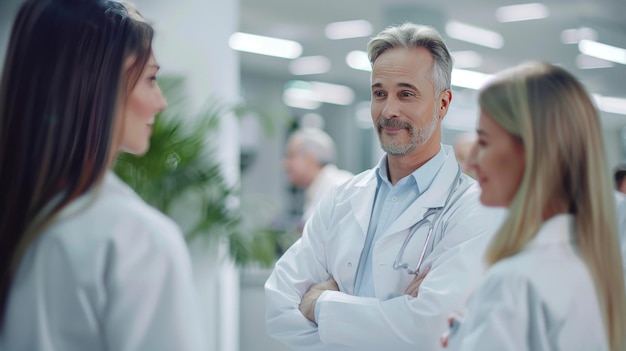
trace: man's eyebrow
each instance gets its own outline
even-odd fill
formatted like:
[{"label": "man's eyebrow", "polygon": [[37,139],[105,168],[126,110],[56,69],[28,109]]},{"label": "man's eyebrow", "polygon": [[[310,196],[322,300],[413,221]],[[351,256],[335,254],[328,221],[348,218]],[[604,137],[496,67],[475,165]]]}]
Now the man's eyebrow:
[{"label": "man's eyebrow", "polygon": [[418,88],[412,84],[408,83],[404,83],[402,82],[397,84],[398,86],[403,87],[409,88],[414,90],[418,90],[420,89],[416,89]]},{"label": "man's eyebrow", "polygon": [[[408,83],[406,83],[400,82],[402,83],[398,83],[396,86],[409,88],[415,90],[419,90],[417,87],[412,84]],[[374,88],[378,88],[382,87],[382,83],[375,83],[370,87]]]}]

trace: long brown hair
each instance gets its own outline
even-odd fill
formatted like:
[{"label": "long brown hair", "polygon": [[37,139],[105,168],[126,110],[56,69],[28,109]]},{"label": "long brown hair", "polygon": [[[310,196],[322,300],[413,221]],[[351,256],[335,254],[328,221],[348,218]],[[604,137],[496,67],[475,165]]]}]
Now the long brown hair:
[{"label": "long brown hair", "polygon": [[611,350],[623,350],[626,346],[626,301],[622,263],[619,248],[615,203],[609,171],[606,159],[599,115],[589,95],[575,77],[560,67],[544,63],[527,63],[502,73],[480,92],[479,101],[481,109],[499,125],[522,141],[525,151],[525,172],[520,186],[510,206],[509,216],[492,241],[487,252],[488,263],[493,264],[520,251],[536,234],[545,219],[546,211],[557,208],[575,215],[575,233],[579,251],[593,278],[604,320],[605,328]]},{"label": "long brown hair", "polygon": [[[115,151],[116,120],[129,90],[137,81],[151,53],[153,30],[132,7],[125,3],[108,0],[29,0],[22,5],[13,24],[0,89],[0,305],[0,327],[3,322],[13,274],[25,251],[41,232],[66,205],[95,186],[106,172]],[[125,64],[130,58],[133,63],[126,69]]]}]

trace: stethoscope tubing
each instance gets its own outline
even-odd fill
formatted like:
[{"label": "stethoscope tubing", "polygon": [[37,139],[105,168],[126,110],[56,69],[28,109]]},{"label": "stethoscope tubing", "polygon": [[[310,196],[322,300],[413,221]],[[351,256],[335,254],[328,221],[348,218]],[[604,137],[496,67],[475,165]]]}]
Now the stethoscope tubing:
[{"label": "stethoscope tubing", "polygon": [[[446,199],[442,207],[433,207],[428,209],[421,220],[414,224],[411,229],[400,248],[393,264],[393,269],[397,270],[400,269],[407,269],[408,273],[414,275],[418,274],[424,260],[428,246],[429,246],[432,234],[437,225],[435,223],[439,224],[440,219],[449,204],[453,194],[457,191],[460,186],[460,178],[461,172],[459,166],[455,179],[451,185]],[[417,264],[415,270],[410,270],[407,263],[400,263],[409,242],[418,229],[421,228],[426,221],[429,221],[429,228],[424,245],[423,247]],[[433,221],[428,220],[428,217],[435,214]]]}]

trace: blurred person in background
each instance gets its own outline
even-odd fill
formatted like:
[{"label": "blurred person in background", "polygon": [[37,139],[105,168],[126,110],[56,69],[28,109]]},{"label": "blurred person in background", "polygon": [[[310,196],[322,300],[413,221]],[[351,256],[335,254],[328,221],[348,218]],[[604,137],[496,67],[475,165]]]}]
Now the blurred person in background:
[{"label": "blurred person in background", "polygon": [[626,194],[626,164],[620,163],[614,169],[614,175],[615,189],[623,194]]},{"label": "blurred person in background", "polygon": [[306,222],[312,215],[317,205],[321,199],[332,187],[353,177],[351,172],[337,168],[336,164],[336,149],[335,144],[331,137],[321,129],[308,127],[296,130],[290,136],[287,144],[284,165],[289,182],[294,186],[305,191],[305,196],[302,214],[298,227],[300,234]]},{"label": "blurred person in background", "polygon": [[455,155],[464,173],[469,175],[475,179],[475,175],[473,170],[469,167],[467,162],[468,156],[473,146],[477,139],[477,136],[475,132],[465,132],[458,135],[454,140],[453,147]]},{"label": "blurred person in background", "polygon": [[490,267],[478,288],[473,292],[464,316],[450,319],[449,350],[581,350],[626,350],[626,298],[623,273],[618,241],[615,202],[606,159],[599,116],[589,95],[578,80],[558,65],[534,62],[521,65],[503,72],[482,89],[479,96],[480,115],[477,130],[479,138],[469,157],[470,166],[474,169],[481,187],[480,201],[487,206],[509,207],[507,217],[488,248],[486,259]]},{"label": "blurred person in background", "polygon": [[0,349],[37,351],[158,350],[207,350],[187,248],[179,228],[169,219],[145,203],[109,170],[119,151],[140,155],[147,151],[155,115],[167,106],[156,80],[159,66],[152,51],[153,28],[130,4],[107,0],[30,0],[23,3],[14,22],[0,88],[0,275]]}]

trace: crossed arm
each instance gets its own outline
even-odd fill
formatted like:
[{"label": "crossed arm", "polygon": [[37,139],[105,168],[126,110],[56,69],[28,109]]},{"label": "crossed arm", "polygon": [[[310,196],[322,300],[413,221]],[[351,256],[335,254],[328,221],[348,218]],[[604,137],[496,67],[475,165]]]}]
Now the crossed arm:
[{"label": "crossed arm", "polygon": [[[324,291],[339,291],[337,283],[333,277],[323,282],[315,284],[309,288],[309,290],[305,293],[299,306],[299,309],[306,318],[313,322],[316,322],[315,317],[315,305],[318,299]],[[421,284],[430,270],[429,266],[424,271],[417,275],[405,290],[404,294],[405,294],[416,298]]]}]

